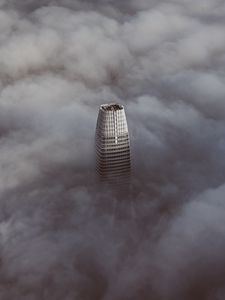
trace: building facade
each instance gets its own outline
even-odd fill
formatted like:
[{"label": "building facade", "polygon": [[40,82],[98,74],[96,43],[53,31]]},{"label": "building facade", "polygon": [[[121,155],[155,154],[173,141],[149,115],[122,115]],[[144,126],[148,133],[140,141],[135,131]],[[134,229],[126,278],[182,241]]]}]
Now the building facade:
[{"label": "building facade", "polygon": [[130,156],[130,146],[128,129],[126,117],[124,107],[118,104],[104,104],[100,106],[97,123],[96,130],[96,147],[97,173],[99,177],[102,181],[111,182],[119,184],[123,184],[125,181],[129,181],[131,165]]}]

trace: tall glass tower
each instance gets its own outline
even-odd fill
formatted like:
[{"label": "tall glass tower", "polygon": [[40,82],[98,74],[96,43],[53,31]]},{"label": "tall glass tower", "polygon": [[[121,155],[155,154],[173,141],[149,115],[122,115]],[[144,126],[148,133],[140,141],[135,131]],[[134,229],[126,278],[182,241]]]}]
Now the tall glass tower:
[{"label": "tall glass tower", "polygon": [[96,150],[97,168],[97,172],[99,176],[102,181],[111,182],[118,184],[122,184],[129,181],[130,173],[130,148],[128,128],[124,108],[122,105],[116,104],[104,104],[100,106],[97,123],[96,130]]}]

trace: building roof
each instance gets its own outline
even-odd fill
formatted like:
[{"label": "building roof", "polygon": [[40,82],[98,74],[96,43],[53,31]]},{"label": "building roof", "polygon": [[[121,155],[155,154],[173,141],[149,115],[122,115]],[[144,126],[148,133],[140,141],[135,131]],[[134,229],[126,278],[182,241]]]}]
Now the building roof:
[{"label": "building roof", "polygon": [[103,104],[100,106],[102,110],[107,111],[113,111],[122,110],[123,108],[123,106],[119,104],[115,103],[110,103],[112,104]]}]

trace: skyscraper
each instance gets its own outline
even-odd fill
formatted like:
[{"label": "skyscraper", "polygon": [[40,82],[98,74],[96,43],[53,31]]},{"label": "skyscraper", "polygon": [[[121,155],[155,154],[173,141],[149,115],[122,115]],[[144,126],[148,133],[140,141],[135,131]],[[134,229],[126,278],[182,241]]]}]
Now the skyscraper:
[{"label": "skyscraper", "polygon": [[96,148],[97,168],[97,172],[101,180],[107,182],[119,184],[123,184],[129,181],[130,173],[130,148],[128,128],[124,108],[122,105],[116,104],[104,104],[100,106],[97,123],[96,130]]}]

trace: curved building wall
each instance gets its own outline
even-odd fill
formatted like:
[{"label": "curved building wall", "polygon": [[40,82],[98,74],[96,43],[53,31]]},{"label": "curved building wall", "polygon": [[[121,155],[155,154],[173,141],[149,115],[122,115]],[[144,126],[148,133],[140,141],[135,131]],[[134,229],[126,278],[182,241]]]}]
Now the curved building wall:
[{"label": "curved building wall", "polygon": [[111,181],[121,183],[125,180],[129,179],[130,173],[130,148],[128,128],[124,108],[123,106],[116,104],[105,104],[100,106],[96,129],[96,146],[97,168],[97,172],[102,180],[109,182]]}]

